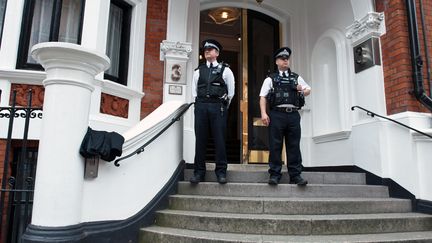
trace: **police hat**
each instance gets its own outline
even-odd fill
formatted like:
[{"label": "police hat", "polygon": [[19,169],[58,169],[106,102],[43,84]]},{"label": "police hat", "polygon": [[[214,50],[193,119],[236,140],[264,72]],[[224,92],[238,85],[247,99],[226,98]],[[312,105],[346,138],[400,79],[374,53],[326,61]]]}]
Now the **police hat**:
[{"label": "police hat", "polygon": [[288,47],[283,47],[279,49],[274,53],[274,59],[281,58],[289,58],[292,52],[290,48]]},{"label": "police hat", "polygon": [[203,50],[211,48],[215,49],[219,52],[223,51],[222,50],[222,47],[220,43],[217,41],[213,39],[207,39],[202,42],[202,48]]}]

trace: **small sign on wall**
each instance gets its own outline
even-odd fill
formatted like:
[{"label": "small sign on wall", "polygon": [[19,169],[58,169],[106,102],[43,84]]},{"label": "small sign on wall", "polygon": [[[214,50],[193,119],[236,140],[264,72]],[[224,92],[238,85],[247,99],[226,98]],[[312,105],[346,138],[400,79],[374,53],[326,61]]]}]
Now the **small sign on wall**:
[{"label": "small sign on wall", "polygon": [[185,75],[186,70],[185,63],[177,60],[166,60],[166,71],[165,75],[167,84],[168,83],[185,84],[186,84]]},{"label": "small sign on wall", "polygon": [[169,85],[168,92],[169,94],[178,95],[182,95],[182,86],[180,85]]}]

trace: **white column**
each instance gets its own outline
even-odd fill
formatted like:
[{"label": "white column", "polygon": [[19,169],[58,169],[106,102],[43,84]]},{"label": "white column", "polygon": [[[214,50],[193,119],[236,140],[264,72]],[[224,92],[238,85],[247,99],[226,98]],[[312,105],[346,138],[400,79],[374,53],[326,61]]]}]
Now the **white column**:
[{"label": "white column", "polygon": [[109,67],[109,59],[104,55],[85,49],[78,45],[67,43],[49,42],[35,45],[32,49],[32,56],[45,68],[46,78],[43,82],[45,89],[43,109],[43,119],[39,149],[34,199],[32,221],[33,225],[54,227],[72,225],[80,223],[81,217],[82,191],[84,168],[84,160],[79,154],[79,148],[88,126],[91,97],[92,92],[94,88],[92,83],[96,75]]}]

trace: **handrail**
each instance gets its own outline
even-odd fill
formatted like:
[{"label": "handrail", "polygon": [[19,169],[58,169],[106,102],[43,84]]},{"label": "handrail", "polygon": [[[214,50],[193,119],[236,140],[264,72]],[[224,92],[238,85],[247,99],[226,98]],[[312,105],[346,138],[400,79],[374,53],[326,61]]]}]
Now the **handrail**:
[{"label": "handrail", "polygon": [[157,138],[161,135],[173,124],[177,121],[179,121],[181,116],[190,108],[190,106],[194,104],[194,102],[184,105],[184,106],[180,113],[178,114],[173,118],[172,119],[170,123],[165,126],[162,130],[155,135],[149,140],[144,144],[133,152],[125,156],[115,160],[114,164],[117,168],[118,167],[120,166],[119,162],[133,156],[133,155],[138,154],[139,154],[144,151],[144,148],[154,141]]},{"label": "handrail", "polygon": [[379,115],[362,107],[358,106],[352,106],[351,109],[353,112],[355,108],[358,108],[366,112],[367,114],[368,115],[372,117],[376,116],[393,122],[397,124],[412,130],[416,131],[416,132],[421,134],[430,138],[432,138],[432,135],[427,134],[416,129],[399,122],[390,118]]}]

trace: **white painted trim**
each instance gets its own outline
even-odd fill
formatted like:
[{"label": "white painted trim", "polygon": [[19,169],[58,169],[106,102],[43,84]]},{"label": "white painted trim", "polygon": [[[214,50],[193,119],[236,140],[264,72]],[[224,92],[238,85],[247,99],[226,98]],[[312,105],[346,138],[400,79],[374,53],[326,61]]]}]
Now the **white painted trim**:
[{"label": "white painted trim", "polygon": [[320,135],[311,137],[316,144],[328,142],[332,142],[334,141],[347,139],[350,137],[351,133],[351,131],[338,131],[340,132],[336,132]]},{"label": "white painted trim", "polygon": [[17,60],[17,56],[20,36],[21,32],[21,25],[23,13],[24,5],[24,0],[8,0],[7,3],[4,21],[3,26],[3,31],[0,50],[0,68],[4,68],[9,69],[15,68]]},{"label": "white painted trim", "polygon": [[23,70],[11,69],[0,69],[0,78],[9,80],[12,83],[20,84],[37,85],[42,85],[42,81],[46,78],[46,73],[42,71]]},{"label": "white painted trim", "polygon": [[109,80],[100,80],[98,79],[94,81],[98,83],[101,88],[101,92],[126,99],[138,98],[142,98],[144,95],[144,93],[123,85],[113,82]]}]

